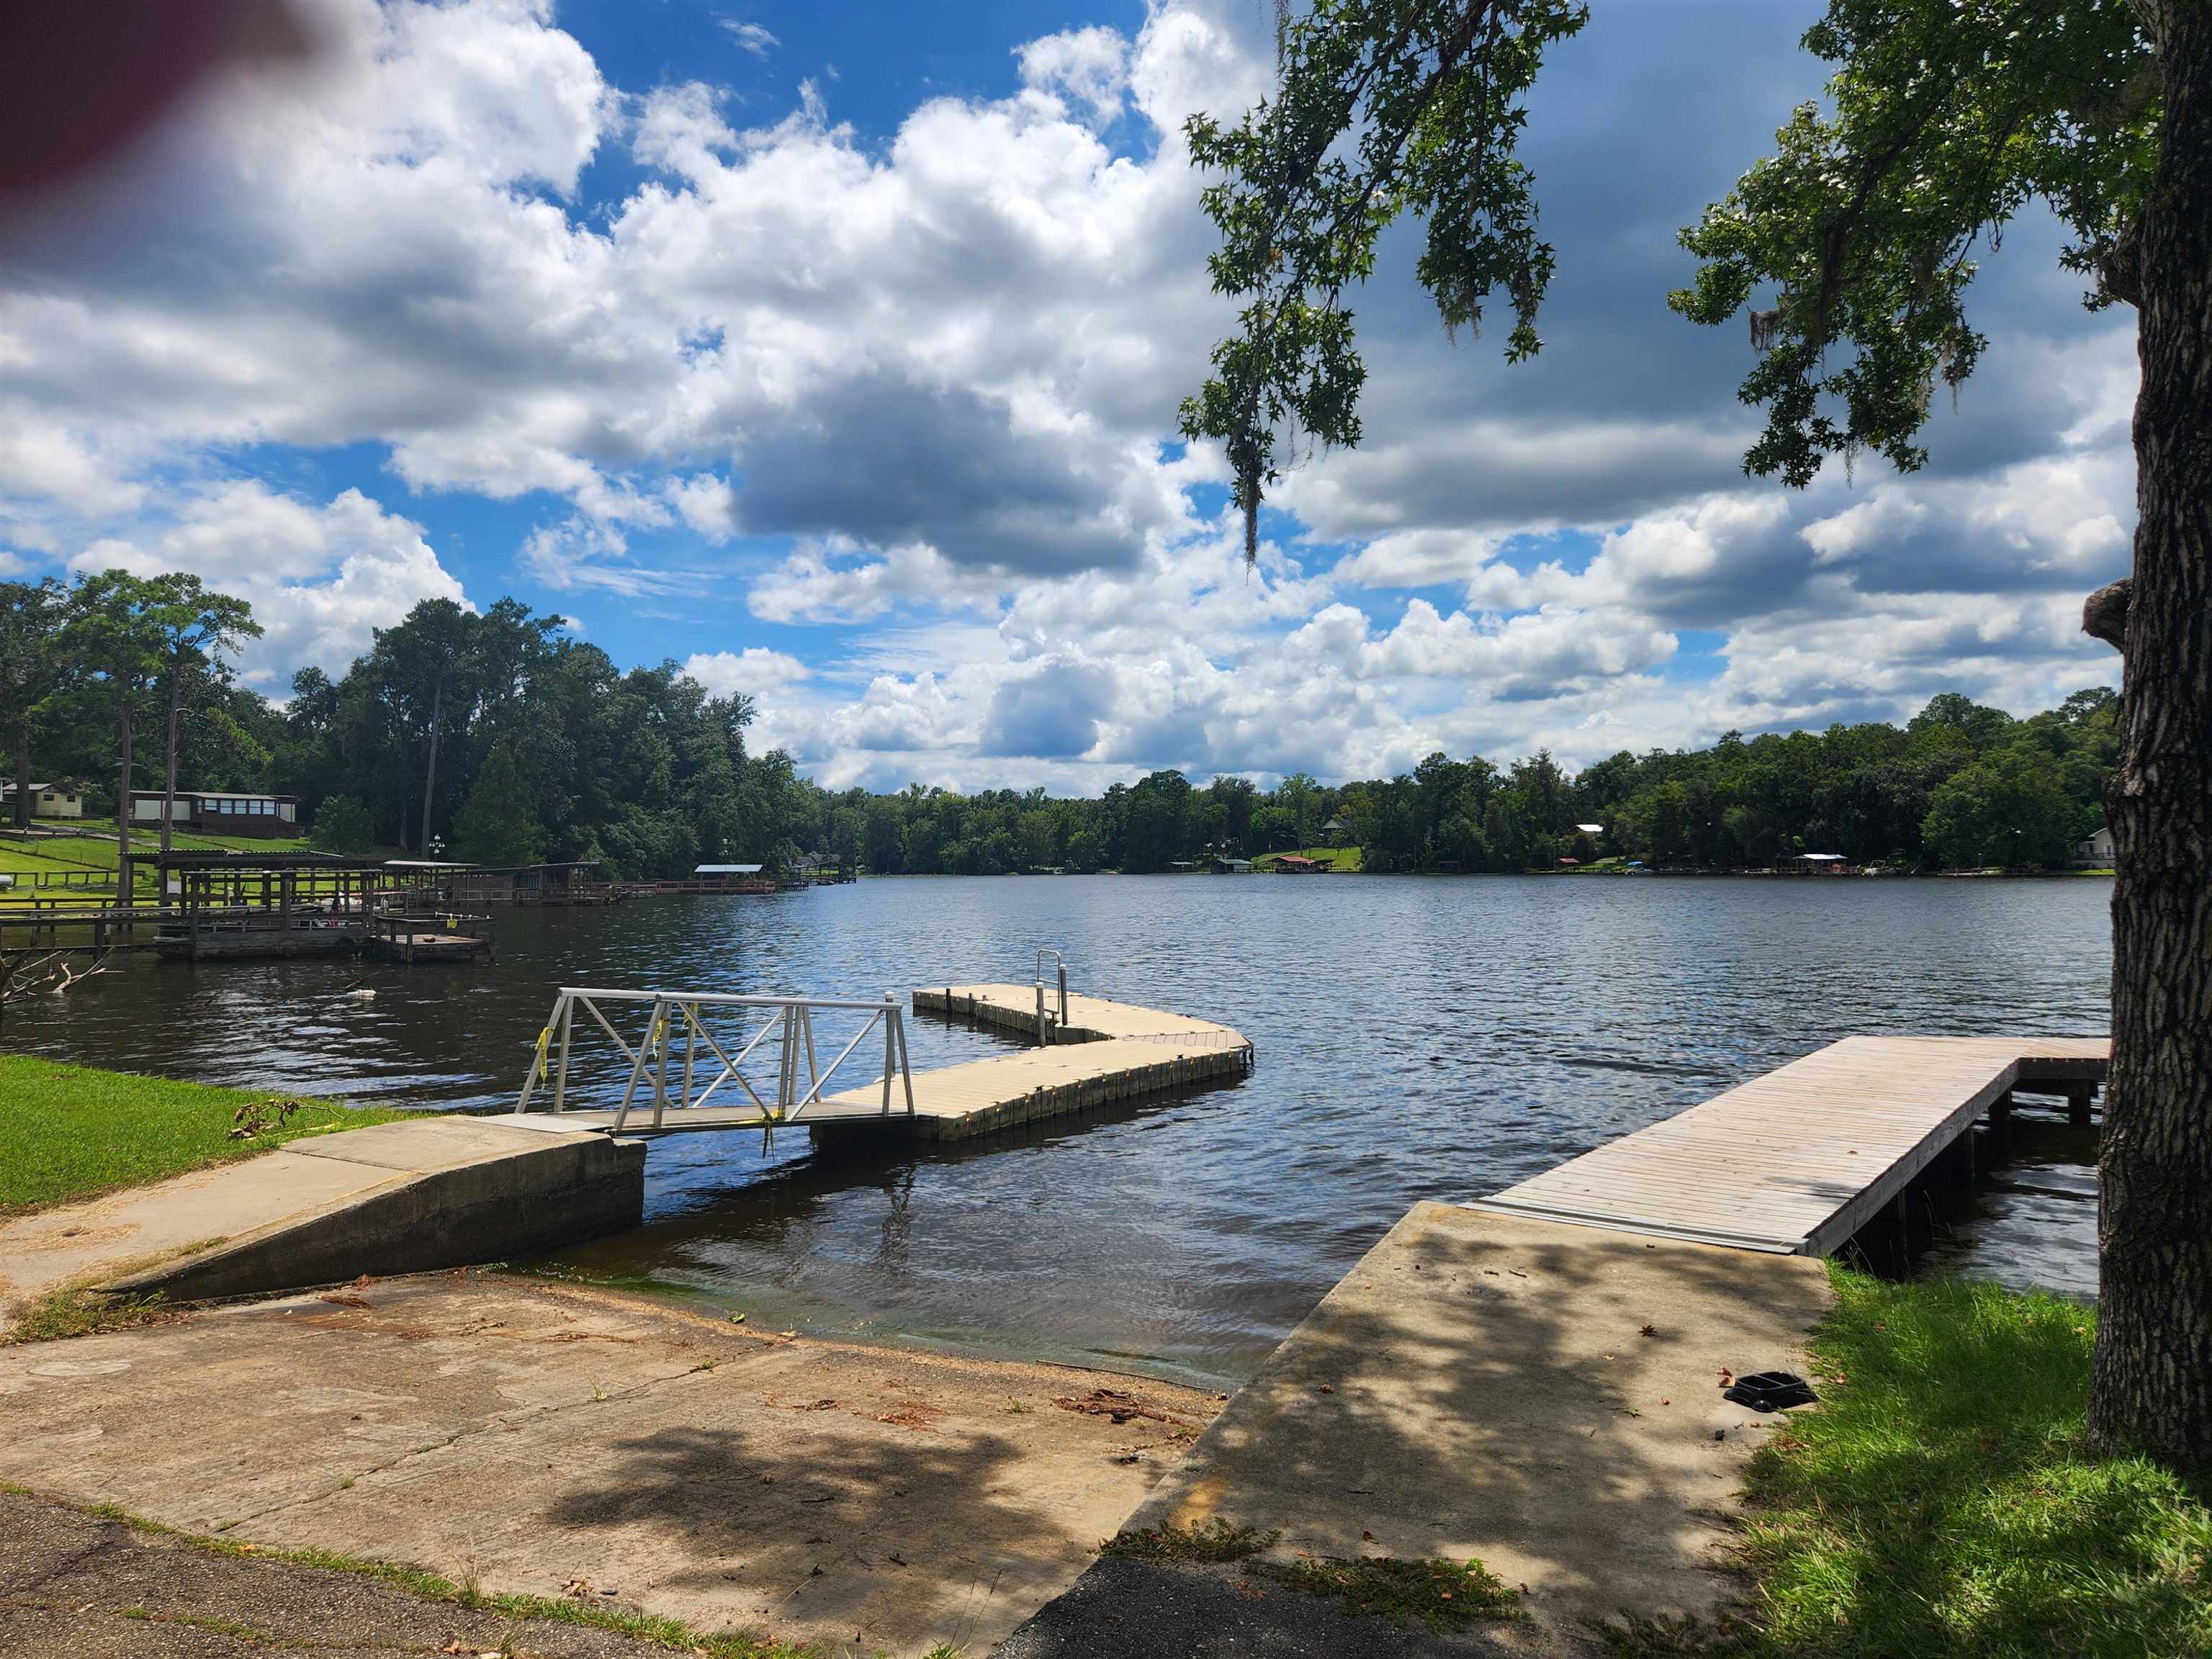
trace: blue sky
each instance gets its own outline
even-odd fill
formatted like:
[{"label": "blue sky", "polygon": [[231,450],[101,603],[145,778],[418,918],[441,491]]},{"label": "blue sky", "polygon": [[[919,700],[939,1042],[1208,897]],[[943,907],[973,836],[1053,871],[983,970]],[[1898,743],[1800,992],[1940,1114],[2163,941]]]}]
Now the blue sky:
[{"label": "blue sky", "polygon": [[1729,185],[1820,76],[1795,43],[1814,9],[1795,0],[1599,0],[1584,35],[1557,50],[1533,100],[1527,145],[1559,263],[1535,362],[1508,369],[1490,342],[1445,342],[1396,234],[1358,307],[1370,371],[1362,449],[1314,457],[1278,492],[1259,570],[1244,573],[1217,456],[1174,442],[1174,412],[1226,319],[1202,269],[1210,242],[1177,130],[1190,112],[1239,110],[1271,76],[1269,8],[1254,0],[950,7],[701,3],[701,0],[301,0],[324,46],[309,70],[231,80],[68,204],[17,204],[0,264],[0,556],[17,572],[188,567],[252,599],[269,631],[246,669],[272,695],[305,663],[335,671],[419,599],[516,597],[572,623],[624,664],[671,659],[761,705],[760,733],[828,783],[1097,787],[1152,769],[1373,776],[1437,749],[1504,757],[1547,745],[1569,761],[1758,729],[1899,716],[1950,689],[2024,712],[2113,677],[2118,660],[2075,630],[2081,595],[2124,569],[2132,519],[2130,319],[2085,314],[2039,219],[2020,224],[1978,280],[1973,313],[1993,346],[1955,412],[1938,405],[1929,470],[1906,480],[1866,467],[1796,494],[1742,476],[1744,341],[1674,319],[1662,301],[1689,271],[1674,231]]}]

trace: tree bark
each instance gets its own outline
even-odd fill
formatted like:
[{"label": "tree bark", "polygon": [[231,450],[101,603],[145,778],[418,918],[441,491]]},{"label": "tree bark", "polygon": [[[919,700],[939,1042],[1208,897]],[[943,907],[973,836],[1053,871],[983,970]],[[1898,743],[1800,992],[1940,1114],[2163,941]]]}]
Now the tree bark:
[{"label": "tree bark", "polygon": [[165,855],[171,851],[173,811],[177,786],[177,770],[183,665],[180,661],[172,663],[169,677],[169,694],[167,717],[165,751],[165,785],[160,842],[161,850]]},{"label": "tree bark", "polygon": [[118,676],[118,700],[119,783],[118,808],[118,904],[130,908],[134,900],[131,831],[133,812],[132,790],[134,732],[132,690],[125,677]]},{"label": "tree bark", "polygon": [[31,718],[27,711],[18,715],[15,760],[16,790],[13,817],[18,831],[27,831],[32,816],[31,787],[32,772],[31,741]]},{"label": "tree bark", "polygon": [[441,672],[434,684],[433,709],[429,729],[424,803],[422,816],[421,833],[417,851],[428,857],[431,832],[441,714],[444,677]]},{"label": "tree bark", "polygon": [[2123,750],[2106,795],[2117,852],[2113,911],[2112,1055],[2100,1161],[2100,1308],[2088,1426],[2100,1449],[2142,1452],[2198,1480],[2212,1480],[2212,0],[2168,0],[2160,21],[2165,96],[2160,160],[2138,245],[2140,387],[2133,422],[2139,501],[2133,580],[2126,608]]}]

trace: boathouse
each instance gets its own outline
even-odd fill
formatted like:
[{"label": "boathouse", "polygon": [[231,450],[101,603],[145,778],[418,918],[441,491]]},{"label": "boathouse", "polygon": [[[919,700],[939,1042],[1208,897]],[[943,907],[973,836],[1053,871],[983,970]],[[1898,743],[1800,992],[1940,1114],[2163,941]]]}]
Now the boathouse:
[{"label": "boathouse", "polygon": [[613,902],[617,890],[596,860],[538,863],[515,866],[465,866],[455,869],[444,883],[453,902],[560,906],[596,905]]},{"label": "boathouse", "polygon": [[763,893],[775,890],[773,883],[763,878],[763,866],[758,863],[703,864],[696,866],[689,890],[706,893]]}]

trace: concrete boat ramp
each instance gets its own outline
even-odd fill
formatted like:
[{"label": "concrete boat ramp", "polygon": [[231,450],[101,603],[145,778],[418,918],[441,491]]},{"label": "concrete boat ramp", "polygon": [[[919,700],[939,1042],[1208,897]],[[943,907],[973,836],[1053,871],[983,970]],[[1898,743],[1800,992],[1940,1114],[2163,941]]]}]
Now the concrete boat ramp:
[{"label": "concrete boat ramp", "polygon": [[[2063,1096],[2085,1114],[2109,1056],[2106,1039],[1850,1038],[1468,1206],[1419,1204],[1323,1298],[1140,1507],[1124,1530],[1226,1524],[1278,1535],[1269,1556],[1477,1559],[1519,1591],[1528,1620],[1448,1640],[1358,1649],[1376,1653],[1589,1652],[1584,1620],[1712,1616],[1732,1595],[1728,1518],[1749,1457],[1776,1418],[1724,1401],[1729,1378],[1776,1368],[1814,1377],[1806,1340],[1832,1299],[1821,1258],[1908,1195],[1911,1182],[1967,1141],[1978,1118],[2005,1115],[2014,1090]],[[1109,1558],[1014,1636],[1000,1659],[1066,1659],[1110,1650],[1127,1659],[1167,1659],[1199,1650],[1285,1656],[1337,1650],[1312,1645],[1310,1607],[1225,1569],[1157,1566]],[[1175,1607],[1165,1630],[1131,1610]]]},{"label": "concrete boat ramp", "polygon": [[[672,1133],[805,1129],[819,1145],[968,1139],[1032,1121],[1168,1093],[1244,1074],[1252,1064],[1249,1042],[1226,1025],[1087,995],[1058,998],[1040,1026],[1036,986],[985,984],[915,992],[915,1007],[1046,1037],[1048,1045],[905,1076],[896,1005],[832,1004],[891,1016],[896,1109],[884,1075],[836,1095],[794,1086],[812,1032],[796,1018],[783,1045],[782,1093],[738,1091],[744,1104],[690,1106],[694,1084],[637,1110],[533,1110],[493,1116],[436,1115],[291,1142],[280,1150],[83,1205],[0,1224],[0,1316],[58,1286],[83,1284],[181,1301],[232,1297],[532,1255],[641,1222],[647,1142]],[[656,1064],[677,1048],[668,1035],[688,994],[601,994],[645,999],[663,1024],[649,1055]],[[638,1076],[647,1048],[610,1032]],[[753,1014],[758,1003],[805,1008],[809,999],[727,999]]]},{"label": "concrete boat ramp", "polygon": [[[2014,1091],[2059,1095],[2086,1115],[2109,1054],[2104,1039],[1850,1038],[1469,1206],[1418,1205],[1351,1270],[1151,1490],[1127,1528],[1226,1523],[1276,1535],[1273,1555],[1478,1559],[1519,1592],[1528,1620],[1433,1641],[1360,1621],[1345,1635],[1333,1607],[1224,1569],[1099,1559],[997,1649],[1000,1659],[1181,1659],[1193,1654],[1587,1653],[1584,1620],[1711,1615],[1729,1598],[1728,1511],[1770,1419],[1720,1397],[1728,1377],[1778,1368],[1813,1376],[1806,1340],[1830,1302],[1821,1258],[1912,1197],[1912,1182],[1968,1147],[1978,1121],[2005,1115]],[[954,1138],[1243,1073],[1251,1046],[1228,1027],[1093,997],[1041,1000],[1036,986],[994,984],[918,990],[912,1006],[1042,1039],[1024,1051],[905,1077],[902,1037],[887,1017],[883,1072],[851,1090],[797,1087],[798,1022],[786,1026],[780,1094],[702,1107],[689,1049],[676,1087],[669,997],[626,1047],[633,1089],[652,1078],[651,1104],[411,1122],[350,1132],[118,1198],[0,1226],[0,1299],[141,1265],[120,1283],[184,1297],[229,1295],[543,1249],[561,1224],[593,1231],[635,1220],[647,1137],[692,1129],[806,1128],[817,1138]],[[133,1460],[68,1462],[66,1489],[180,1514]],[[1032,1607],[1075,1571],[1067,1537],[1054,1538],[1052,1562],[1023,1569]],[[936,1617],[901,1624],[896,1596],[856,1623],[921,1645]],[[281,1540],[374,1549],[379,1520],[364,1530]],[[191,1345],[195,1325],[97,1340]],[[448,1363],[478,1360],[480,1320],[454,1335]],[[925,1418],[870,1399],[867,1421],[896,1426]],[[681,1549],[667,1561],[672,1590],[702,1582]],[[43,1481],[64,1468],[25,1451],[15,1472]],[[788,1409],[833,1408],[857,1382]],[[599,1530],[579,1510],[579,1540]]]}]

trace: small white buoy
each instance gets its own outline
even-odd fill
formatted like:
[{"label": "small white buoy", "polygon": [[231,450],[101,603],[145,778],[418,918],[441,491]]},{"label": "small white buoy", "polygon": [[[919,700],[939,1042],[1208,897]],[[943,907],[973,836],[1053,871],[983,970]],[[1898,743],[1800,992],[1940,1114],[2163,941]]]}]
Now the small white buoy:
[{"label": "small white buoy", "polygon": [[358,988],[345,994],[350,998],[356,1000],[372,1000],[378,994],[374,988]]}]

